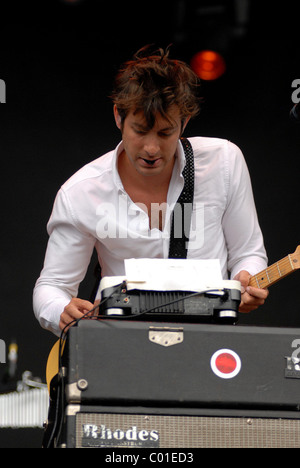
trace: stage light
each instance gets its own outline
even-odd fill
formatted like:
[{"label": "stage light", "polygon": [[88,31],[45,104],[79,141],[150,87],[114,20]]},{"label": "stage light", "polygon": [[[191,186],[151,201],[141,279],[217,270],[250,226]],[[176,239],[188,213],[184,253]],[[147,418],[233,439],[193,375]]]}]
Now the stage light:
[{"label": "stage light", "polygon": [[196,74],[200,77],[200,79],[208,81],[217,79],[222,76],[225,72],[226,68],[226,64],[224,58],[218,53],[214,51],[210,50],[204,50],[197,53],[192,57],[191,62],[191,67]]}]

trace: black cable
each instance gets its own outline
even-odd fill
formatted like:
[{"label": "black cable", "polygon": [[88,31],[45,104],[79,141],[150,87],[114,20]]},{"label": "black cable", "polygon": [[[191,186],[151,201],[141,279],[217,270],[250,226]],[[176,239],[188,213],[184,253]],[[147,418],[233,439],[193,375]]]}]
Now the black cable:
[{"label": "black cable", "polygon": [[[57,434],[56,438],[58,441],[62,430],[62,425],[64,417],[65,402],[64,399],[64,378],[62,370],[62,345],[65,341],[68,333],[71,328],[84,319],[97,319],[99,316],[93,316],[89,317],[89,315],[98,309],[100,305],[100,303],[90,310],[77,319],[75,319],[64,327],[61,331],[59,341],[58,371],[58,381],[57,392],[56,409],[55,414],[54,425],[47,446],[48,449],[53,442],[56,432],[58,423],[59,415],[59,405],[61,405],[61,416],[59,428]],[[114,292],[114,290],[110,295],[101,302],[101,306],[111,297]],[[121,283],[115,287],[123,287],[123,283]]]}]

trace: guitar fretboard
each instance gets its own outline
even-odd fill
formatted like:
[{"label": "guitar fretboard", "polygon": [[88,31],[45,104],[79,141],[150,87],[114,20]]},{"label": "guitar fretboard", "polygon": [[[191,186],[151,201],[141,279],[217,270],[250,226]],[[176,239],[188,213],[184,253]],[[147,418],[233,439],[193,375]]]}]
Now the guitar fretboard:
[{"label": "guitar fretboard", "polygon": [[269,287],[281,279],[287,276],[292,273],[295,269],[294,262],[298,263],[298,260],[292,259],[291,255],[288,256],[270,266],[266,269],[255,275],[251,277],[249,285],[255,287],[262,289]]}]

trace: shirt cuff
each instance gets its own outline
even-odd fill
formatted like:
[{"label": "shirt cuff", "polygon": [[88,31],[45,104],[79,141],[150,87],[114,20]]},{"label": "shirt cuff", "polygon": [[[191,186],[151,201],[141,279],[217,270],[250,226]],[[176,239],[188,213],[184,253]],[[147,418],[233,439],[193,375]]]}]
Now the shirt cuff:
[{"label": "shirt cuff", "polygon": [[264,258],[258,257],[248,257],[248,258],[237,263],[233,268],[231,272],[230,278],[233,280],[240,271],[244,270],[248,272],[251,276],[255,275],[260,272],[267,268],[267,262]]},{"label": "shirt cuff", "polygon": [[55,293],[51,294],[48,288],[44,289],[46,287],[42,287],[35,290],[33,301],[34,311],[35,315],[41,326],[43,328],[53,333],[60,338],[61,330],[59,326],[60,317],[64,309],[70,302],[71,298],[64,295],[55,297]]}]

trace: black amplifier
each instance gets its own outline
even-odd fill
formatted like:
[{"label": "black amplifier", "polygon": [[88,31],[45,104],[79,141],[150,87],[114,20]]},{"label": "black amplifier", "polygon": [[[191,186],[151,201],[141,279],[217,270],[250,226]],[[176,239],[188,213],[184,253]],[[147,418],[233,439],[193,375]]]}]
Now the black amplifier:
[{"label": "black amplifier", "polygon": [[67,341],[66,364],[67,375],[65,384],[67,404],[125,406],[132,405],[155,406],[247,409],[248,408],[289,410],[298,411],[300,403],[300,329],[204,324],[184,324],[104,319],[106,320],[82,320],[77,326],[70,329]]},{"label": "black amplifier", "polygon": [[[58,447],[75,448],[85,448],[120,449],[114,452],[120,462],[120,451],[125,448],[125,454],[134,454],[144,460],[151,454],[151,462],[171,461],[163,458],[162,449],[172,449],[165,453],[182,453],[181,462],[186,461],[185,457],[187,453],[192,457],[189,461],[194,461],[195,452],[187,452],[188,448],[300,448],[300,420],[295,412],[283,412],[224,410],[213,411],[208,409],[170,408],[113,407],[69,405],[66,409],[65,421],[63,434],[58,443]],[[152,449],[144,451],[139,456],[137,451],[127,450],[131,449]],[[185,449],[184,453],[177,449]]]},{"label": "black amplifier", "polygon": [[[64,373],[64,413],[60,420],[55,419],[55,426],[60,429],[54,439],[54,446],[71,448],[75,447],[104,448],[154,448],[233,447],[243,448],[250,447],[300,447],[300,329],[203,324],[184,324],[105,319],[101,320],[84,320],[69,330],[63,358]],[[57,415],[62,403],[60,399],[52,411]],[[52,436],[55,431],[50,427]]]}]

